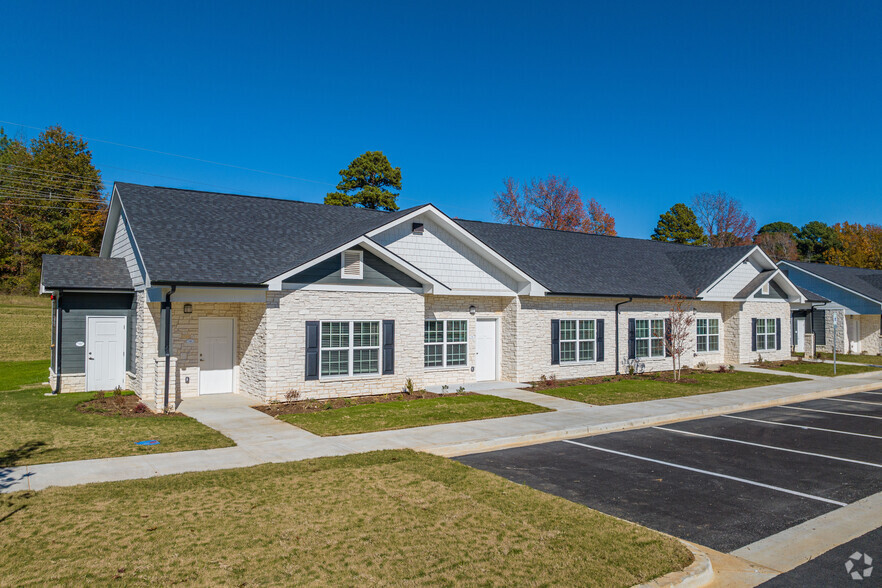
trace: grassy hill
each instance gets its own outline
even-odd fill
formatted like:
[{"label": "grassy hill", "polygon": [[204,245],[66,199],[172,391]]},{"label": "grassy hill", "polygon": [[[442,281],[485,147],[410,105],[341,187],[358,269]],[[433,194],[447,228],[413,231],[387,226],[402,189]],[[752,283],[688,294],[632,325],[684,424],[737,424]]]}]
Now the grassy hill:
[{"label": "grassy hill", "polygon": [[48,297],[5,295],[0,294],[0,361],[45,360],[50,359],[51,325],[51,303]]}]

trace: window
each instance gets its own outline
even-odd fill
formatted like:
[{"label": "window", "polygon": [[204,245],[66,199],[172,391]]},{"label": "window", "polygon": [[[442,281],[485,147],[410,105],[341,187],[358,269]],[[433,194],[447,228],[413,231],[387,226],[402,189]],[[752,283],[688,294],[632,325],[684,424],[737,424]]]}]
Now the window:
[{"label": "window", "polygon": [[775,319],[757,319],[756,330],[756,347],[757,351],[774,350],[777,348],[776,339],[776,323]]},{"label": "window", "polygon": [[359,250],[348,250],[341,253],[341,279],[363,279],[363,251]]},{"label": "window", "polygon": [[560,363],[580,361],[578,362],[595,361],[596,339],[596,325],[594,320],[560,320]]},{"label": "window", "polygon": [[698,353],[709,352],[714,352],[719,351],[719,319],[697,319],[696,323],[697,327],[697,342],[696,349]]},{"label": "window", "polygon": [[336,321],[334,322],[322,322],[320,342],[321,351],[320,364],[320,376],[325,377],[372,374],[379,374],[380,326],[379,321]]},{"label": "window", "polygon": [[424,366],[428,368],[435,367],[451,367],[467,365],[468,341],[468,324],[466,320],[426,320],[424,330]]},{"label": "window", "polygon": [[635,320],[635,349],[637,358],[646,358],[665,357],[664,338],[665,332],[663,319],[644,320]]},{"label": "window", "polygon": [[769,295],[770,293],[770,287],[768,282],[767,282],[761,286],[761,294],[764,295]]}]

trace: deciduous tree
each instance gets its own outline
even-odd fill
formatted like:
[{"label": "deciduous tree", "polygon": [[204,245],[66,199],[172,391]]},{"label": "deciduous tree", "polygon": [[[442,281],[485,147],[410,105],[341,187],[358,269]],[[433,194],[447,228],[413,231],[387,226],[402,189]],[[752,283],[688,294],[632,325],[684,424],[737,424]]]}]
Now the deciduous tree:
[{"label": "deciduous tree", "polygon": [[353,160],[347,168],[338,172],[342,179],[337,185],[338,192],[328,193],[324,200],[325,204],[345,206],[360,206],[365,208],[392,211],[398,210],[397,199],[399,193],[391,192],[390,187],[401,191],[402,185],[401,170],[398,166],[393,168],[384,154],[380,151],[368,151]]},{"label": "deciduous tree", "polygon": [[713,193],[701,193],[694,196],[693,207],[699,223],[708,235],[709,243],[712,247],[727,247],[750,244],[756,232],[756,222],[742,207],[740,202],[721,190]]},{"label": "deciduous tree", "polygon": [[827,263],[851,267],[857,267],[873,269],[882,269],[882,227],[874,224],[863,225],[856,223],[836,223],[832,228],[837,233],[837,245],[826,251],[824,258]]},{"label": "deciduous tree", "polygon": [[651,238],[652,240],[693,245],[706,245],[708,241],[707,237],[698,222],[695,214],[690,207],[682,203],[676,203],[668,212],[661,214],[655,230]]},{"label": "deciduous tree", "polygon": [[665,335],[665,348],[672,360],[675,380],[679,381],[682,368],[682,355],[688,352],[694,339],[693,326],[695,322],[694,312],[687,307],[688,299],[679,291],[677,294],[664,297],[664,302],[669,308],[667,324],[667,331]]},{"label": "deciduous tree", "polygon": [[781,232],[759,232],[754,239],[754,243],[762,248],[765,253],[776,262],[784,260],[794,260],[798,259],[798,253],[795,240],[789,233]]},{"label": "deciduous tree", "polygon": [[588,202],[587,211],[582,227],[583,232],[601,235],[614,236],[618,235],[615,229],[615,219],[609,214],[605,210],[595,198],[590,198]]}]

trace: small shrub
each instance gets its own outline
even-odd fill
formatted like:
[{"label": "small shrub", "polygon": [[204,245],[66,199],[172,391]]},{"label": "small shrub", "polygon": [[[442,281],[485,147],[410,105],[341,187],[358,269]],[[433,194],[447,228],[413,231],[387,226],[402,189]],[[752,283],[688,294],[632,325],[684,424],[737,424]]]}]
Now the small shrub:
[{"label": "small shrub", "polygon": [[121,387],[117,386],[113,391],[112,395],[116,397],[120,397],[123,395],[123,391]]},{"label": "small shrub", "polygon": [[414,392],[414,384],[412,379],[411,378],[407,378],[405,382],[405,391],[409,394],[413,394]]},{"label": "small shrub", "polygon": [[728,373],[728,366],[724,365],[726,364],[722,364],[718,367],[717,372],[720,373]]},{"label": "small shrub", "polygon": [[149,411],[148,407],[142,402],[140,402],[134,407],[133,412],[136,413],[145,413]]},{"label": "small shrub", "polygon": [[297,389],[291,390],[285,393],[285,398],[287,402],[294,402],[300,399],[301,393]]},{"label": "small shrub", "polygon": [[331,402],[327,402],[322,406],[323,410],[329,410],[333,409],[333,406]]},{"label": "small shrub", "polygon": [[449,386],[446,384],[445,384],[441,386],[442,394],[447,394],[449,390]]},{"label": "small shrub", "polygon": [[95,394],[94,400],[101,400],[105,398],[105,392],[103,391],[97,391]]},{"label": "small shrub", "polygon": [[539,379],[539,383],[541,388],[547,388],[547,379],[545,375],[546,374],[542,374]]},{"label": "small shrub", "polygon": [[461,394],[465,393],[465,389],[464,386],[459,386],[456,391],[458,393],[456,394]]},{"label": "small shrub", "polygon": [[633,363],[629,363],[628,366],[628,375],[630,376],[634,376],[636,371],[636,367]]},{"label": "small shrub", "polygon": [[548,378],[547,383],[547,387],[551,388],[555,387],[556,383],[556,376],[557,375],[553,374]]},{"label": "small shrub", "polygon": [[765,363],[765,359],[763,358],[762,354],[758,354],[757,364],[761,364]]},{"label": "small shrub", "polygon": [[612,378],[610,377],[605,377],[601,380],[604,382],[611,382],[612,380]]},{"label": "small shrub", "polygon": [[699,369],[702,371],[707,371],[707,363],[704,361],[699,361],[696,365],[697,369]]}]

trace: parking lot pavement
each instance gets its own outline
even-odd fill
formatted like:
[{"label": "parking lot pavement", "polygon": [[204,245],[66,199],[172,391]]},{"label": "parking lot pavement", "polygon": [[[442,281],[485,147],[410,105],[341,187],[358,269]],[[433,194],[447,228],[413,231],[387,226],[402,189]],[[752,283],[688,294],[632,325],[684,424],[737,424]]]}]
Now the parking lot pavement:
[{"label": "parking lot pavement", "polygon": [[862,393],[692,421],[460,457],[459,461],[605,512],[726,553],[882,491],[882,403],[879,394]]}]

